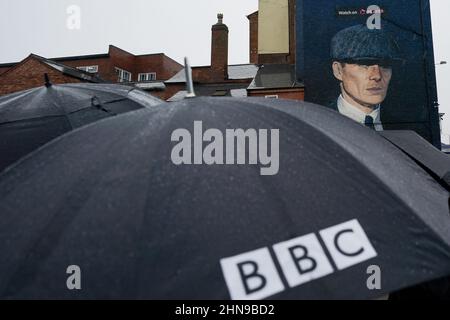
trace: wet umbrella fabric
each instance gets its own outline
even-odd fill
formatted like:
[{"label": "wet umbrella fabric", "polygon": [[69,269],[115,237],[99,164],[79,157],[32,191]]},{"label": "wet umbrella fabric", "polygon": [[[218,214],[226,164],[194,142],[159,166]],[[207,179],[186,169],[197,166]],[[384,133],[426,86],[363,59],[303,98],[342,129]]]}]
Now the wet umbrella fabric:
[{"label": "wet umbrella fabric", "polygon": [[150,107],[164,102],[135,88],[114,84],[66,84],[45,86],[0,97],[0,171],[27,154],[51,140],[71,130],[102,119],[126,112],[135,110],[145,107]]},{"label": "wet umbrella fabric", "polygon": [[[0,298],[88,298],[214,299],[247,298],[300,299],[352,299],[375,298],[396,290],[448,275],[450,271],[450,222],[447,192],[402,152],[376,133],[328,109],[305,103],[251,99],[215,99],[199,98],[133,112],[100,122],[64,136],[4,172],[0,178]],[[173,131],[182,128],[193,131],[194,121],[201,121],[204,129],[279,129],[279,173],[273,176],[261,176],[258,165],[174,165],[171,159]],[[80,266],[82,290],[68,291],[66,269],[72,265]],[[346,234],[337,240],[337,247],[355,255],[363,245],[363,255],[343,258],[327,237],[335,226]],[[368,290],[370,266],[379,266],[381,273],[381,290]],[[254,263],[237,266],[238,261]]]}]

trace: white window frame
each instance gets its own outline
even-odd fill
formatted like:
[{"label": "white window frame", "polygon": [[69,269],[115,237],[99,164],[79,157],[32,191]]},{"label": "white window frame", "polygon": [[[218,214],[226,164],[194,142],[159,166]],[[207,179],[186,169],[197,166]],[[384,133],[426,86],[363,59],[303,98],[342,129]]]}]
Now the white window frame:
[{"label": "white window frame", "polygon": [[98,73],[98,65],[92,65],[90,66],[83,66],[77,67],[77,69],[90,73]]},{"label": "white window frame", "polygon": [[[126,70],[119,68],[115,67],[116,72],[118,76],[118,82],[122,83],[123,82],[131,82],[132,80],[132,73]],[[127,75],[129,75],[129,77],[128,79],[124,76]]]},{"label": "white window frame", "polygon": [[277,95],[266,95],[265,98],[270,99],[279,99],[279,96]]},{"label": "white window frame", "polygon": [[[139,73],[138,76],[138,80],[139,82],[150,81],[156,81],[156,72],[150,72],[146,73]],[[144,79],[141,79],[141,76],[144,76]]]}]

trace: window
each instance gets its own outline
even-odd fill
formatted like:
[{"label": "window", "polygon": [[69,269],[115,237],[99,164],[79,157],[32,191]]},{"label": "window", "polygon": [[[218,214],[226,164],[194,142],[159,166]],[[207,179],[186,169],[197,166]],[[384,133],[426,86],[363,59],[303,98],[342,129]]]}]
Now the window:
[{"label": "window", "polygon": [[98,65],[95,65],[91,66],[81,66],[76,68],[79,69],[79,70],[91,73],[97,73],[98,71]]},{"label": "window", "polygon": [[267,98],[278,99],[278,95],[266,95],[265,98]]},{"label": "window", "polygon": [[149,73],[139,73],[138,77],[138,81],[140,82],[147,81],[155,81],[156,79],[156,72],[151,72]]},{"label": "window", "polygon": [[131,78],[132,74],[129,72],[125,70],[119,68],[115,68],[118,76],[118,82],[131,82]]}]

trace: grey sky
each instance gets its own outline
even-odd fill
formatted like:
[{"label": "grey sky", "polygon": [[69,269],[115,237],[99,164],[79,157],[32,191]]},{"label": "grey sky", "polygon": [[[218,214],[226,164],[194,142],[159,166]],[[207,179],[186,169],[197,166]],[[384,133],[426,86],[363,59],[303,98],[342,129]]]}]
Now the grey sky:
[{"label": "grey sky", "polygon": [[[247,15],[257,10],[258,0],[127,0],[0,0],[1,19],[0,24],[0,36],[1,42],[0,63],[18,61],[24,58],[31,52],[48,57],[102,53],[106,53],[110,43],[135,54],[156,53],[162,52],[182,63],[184,56],[189,56],[193,65],[209,65],[210,58],[211,25],[217,22],[217,13],[223,13],[225,22],[230,30],[230,63],[248,63],[248,47],[249,29]],[[68,15],[65,10],[71,5],[78,5],[81,9],[81,30],[70,30],[66,27]]]},{"label": "grey sky", "polygon": [[[259,0],[80,0],[0,0],[0,39],[1,43],[0,63],[20,61],[32,52],[49,58],[61,56],[106,53],[109,44],[113,44],[135,54],[155,53],[162,52],[182,63],[183,56],[189,56],[193,65],[208,65],[210,61],[210,28],[217,20],[215,15],[219,12],[224,13],[224,21],[230,29],[229,62],[233,64],[248,63],[248,39],[249,35],[247,15],[257,10]],[[435,51],[436,61],[447,60],[450,64],[450,21],[448,17],[450,0],[431,0],[434,32]],[[444,123],[447,143],[450,136],[450,65],[437,66],[438,88],[441,111],[447,113]],[[71,5],[78,5],[81,9],[81,30],[71,30],[67,28],[67,8]]]},{"label": "grey sky", "polygon": [[450,26],[449,14],[450,10],[450,0],[431,0],[431,4],[433,24],[433,33],[435,57],[436,63],[443,61],[447,61],[449,64],[437,66],[436,71],[438,86],[439,103],[441,104],[440,111],[446,113],[443,124],[443,142],[450,143],[450,34],[449,36]]}]

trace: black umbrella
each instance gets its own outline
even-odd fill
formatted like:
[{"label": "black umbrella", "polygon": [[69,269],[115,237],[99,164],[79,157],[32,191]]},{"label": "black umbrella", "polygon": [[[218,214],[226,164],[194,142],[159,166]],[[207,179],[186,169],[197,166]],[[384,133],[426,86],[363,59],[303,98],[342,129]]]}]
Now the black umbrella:
[{"label": "black umbrella", "polygon": [[416,133],[412,131],[385,131],[380,133],[382,136],[400,149],[423,168],[449,191],[450,189],[450,157],[437,149]]},{"label": "black umbrella", "polygon": [[[0,178],[0,298],[57,298],[250,299],[320,299],[375,298],[390,292],[450,274],[450,224],[448,192],[403,153],[376,133],[328,109],[305,103],[259,99],[215,98],[197,98],[133,112],[100,122],[64,136],[4,172]],[[247,130],[247,148],[242,144],[231,153],[231,136],[240,128]],[[191,151],[180,148],[190,136],[193,144]],[[183,160],[202,164],[176,164]],[[205,143],[198,142],[203,131]]]},{"label": "black umbrella", "polygon": [[0,171],[20,158],[53,139],[68,131],[104,118],[145,107],[150,107],[164,102],[144,92],[131,87],[112,84],[74,84],[54,85],[48,84],[44,86],[0,97]]}]

